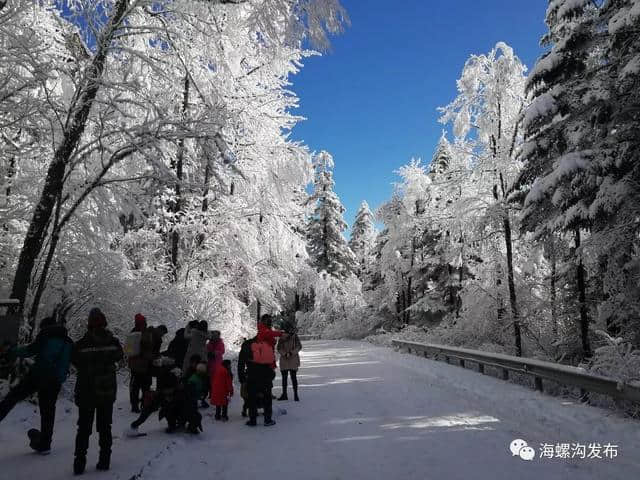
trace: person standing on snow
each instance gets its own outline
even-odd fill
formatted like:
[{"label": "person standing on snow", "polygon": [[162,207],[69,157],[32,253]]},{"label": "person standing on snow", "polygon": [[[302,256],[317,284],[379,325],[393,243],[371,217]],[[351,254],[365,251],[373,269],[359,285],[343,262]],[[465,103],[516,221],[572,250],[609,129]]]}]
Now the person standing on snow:
[{"label": "person standing on snow", "polygon": [[274,347],[278,337],[282,336],[283,332],[271,330],[272,320],[270,315],[264,314],[258,324],[258,333],[255,339],[248,345],[247,359],[247,380],[249,420],[245,425],[252,426],[257,426],[257,417],[258,397],[262,396],[264,412],[264,426],[270,426],[275,425],[272,415],[272,398],[271,391],[276,368]]},{"label": "person standing on snow", "polygon": [[175,364],[178,368],[182,368],[183,366],[189,343],[188,339],[185,338],[185,329],[181,328],[176,331],[175,336],[171,341],[168,346],[166,353],[168,356],[174,360]]},{"label": "person standing on snow", "polygon": [[208,373],[210,377],[210,392],[211,398],[213,398],[214,390],[213,391],[216,371],[222,364],[225,351],[225,345],[220,335],[220,331],[214,330],[211,334],[207,347],[207,353]]},{"label": "person standing on snow", "polygon": [[207,358],[207,350],[206,346],[207,336],[207,326],[206,322],[201,322],[194,320],[189,323],[185,331],[185,338],[189,341],[182,368],[184,373],[187,371],[189,366],[191,357],[194,355],[198,355],[203,360]]},{"label": "person standing on snow", "polygon": [[139,346],[137,354],[128,358],[128,362],[131,376],[129,385],[130,389],[130,395],[131,411],[135,413],[140,413],[140,403],[144,396],[151,388],[153,380],[151,373],[154,347],[157,343],[154,339],[153,330],[147,327],[146,317],[140,313],[134,316],[135,325],[131,333],[139,333]]},{"label": "person standing on snow", "polygon": [[78,369],[75,390],[75,402],[79,410],[78,426],[75,445],[74,474],[78,475],[84,472],[86,465],[86,457],[89,445],[89,441],[95,417],[96,429],[99,435],[100,458],[95,468],[104,471],[109,470],[110,466],[112,439],[111,429],[114,403],[116,399],[117,389],[116,365],[123,357],[123,350],[119,341],[106,329],[107,323],[106,317],[97,307],[89,312],[87,333],[73,346],[72,363]]},{"label": "person standing on snow", "polygon": [[[251,344],[255,341],[255,337],[253,337],[244,341],[241,345],[240,351],[239,353],[237,366],[238,380],[241,386],[241,396],[244,401],[242,409],[242,417],[246,417],[248,412],[249,407],[248,384],[248,375],[251,357]],[[256,413],[258,408],[262,408],[262,404],[258,405],[256,401]]]},{"label": "person standing on snow", "polygon": [[231,360],[224,360],[217,368],[212,383],[211,403],[216,407],[215,416],[216,420],[228,421],[228,406],[230,399],[233,395],[234,391],[233,386],[233,376],[231,372]]},{"label": "person standing on snow", "polygon": [[290,373],[294,396],[294,401],[299,401],[298,391],[297,372],[300,366],[300,357],[299,353],[302,348],[300,340],[292,323],[287,323],[284,328],[287,335],[282,337],[278,340],[277,349],[280,356],[279,365],[282,378],[282,394],[278,399],[279,401],[288,400],[287,391],[287,384],[288,376]]},{"label": "person standing on snow", "polygon": [[40,322],[40,330],[34,342],[26,346],[14,348],[9,353],[10,357],[35,357],[35,362],[24,379],[12,389],[0,404],[0,422],[4,419],[16,404],[36,392],[38,393],[41,422],[40,432],[34,429],[29,432],[31,448],[42,454],[48,454],[50,450],[54,427],[57,397],[68,374],[73,343],[67,334],[67,330],[62,325],[57,325],[53,317],[47,317]]}]

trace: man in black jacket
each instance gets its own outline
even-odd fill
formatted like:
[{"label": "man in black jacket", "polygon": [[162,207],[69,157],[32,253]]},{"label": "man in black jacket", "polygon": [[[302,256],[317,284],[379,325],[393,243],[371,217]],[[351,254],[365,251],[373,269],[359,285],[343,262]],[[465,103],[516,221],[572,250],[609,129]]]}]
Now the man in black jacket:
[{"label": "man in black jacket", "polygon": [[72,362],[78,371],[75,392],[75,402],[79,409],[79,415],[75,449],[74,474],[78,475],[84,472],[89,441],[95,416],[100,448],[99,461],[96,467],[99,470],[108,470],[110,466],[112,439],[111,429],[113,408],[117,392],[116,363],[123,358],[123,351],[119,342],[106,328],[107,324],[105,315],[97,308],[93,308],[89,315],[87,333],[73,347]]}]

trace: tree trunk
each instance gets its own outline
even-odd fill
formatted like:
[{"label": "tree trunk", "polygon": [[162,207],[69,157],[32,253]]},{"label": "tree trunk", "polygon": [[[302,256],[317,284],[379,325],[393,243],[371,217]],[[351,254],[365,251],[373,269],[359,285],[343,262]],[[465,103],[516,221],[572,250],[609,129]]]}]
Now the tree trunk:
[{"label": "tree trunk", "polygon": [[71,156],[78,145],[85,129],[88,117],[94,101],[99,90],[109,47],[118,28],[127,10],[128,0],[117,0],[111,18],[99,41],[96,53],[87,69],[74,106],[70,111],[64,129],[62,141],[55,151],[53,159],[49,166],[40,199],[35,207],[34,214],[28,229],[19,258],[12,288],[11,297],[20,301],[20,308],[24,307],[26,295],[35,263],[43,247],[47,226],[50,220],[57,197],[62,192],[64,185],[64,175]]},{"label": "tree trunk", "polygon": [[30,329],[29,337],[32,338],[35,330],[37,316],[39,308],[39,304],[47,282],[47,277],[60,236],[60,219],[61,199],[59,195],[56,205],[56,209],[49,248],[43,267],[34,297],[32,303],[30,312],[28,318],[28,322]]},{"label": "tree trunk", "polygon": [[[171,263],[172,267],[171,280],[176,283],[178,279],[179,261],[179,250],[180,234],[177,226],[183,203],[182,193],[183,170],[185,147],[185,142],[184,138],[180,138],[178,144],[178,150],[175,165],[176,172],[175,195],[175,199],[173,203],[172,213],[174,214],[173,222],[174,226],[171,235]],[[187,74],[184,81],[182,112],[183,119],[185,119],[187,114],[189,98],[189,78]]]},{"label": "tree trunk", "polygon": [[258,299],[256,305],[256,320],[258,324],[260,322],[261,314],[261,303]]},{"label": "tree trunk", "polygon": [[411,312],[410,308],[412,304],[412,277],[410,274],[407,283],[407,302],[404,313],[404,323],[409,324],[411,319]]},{"label": "tree trunk", "polygon": [[554,239],[551,239],[550,246],[550,262],[551,266],[550,285],[551,321],[552,319],[552,334],[555,342],[557,341],[558,333],[558,325],[557,302],[557,288],[556,284],[557,270],[557,259],[555,243]]},{"label": "tree trunk", "polygon": [[507,258],[507,275],[509,295],[514,331],[516,354],[518,356],[522,356],[522,347],[521,328],[514,281],[513,262],[513,257],[512,234],[509,216],[507,211],[503,220],[503,224],[505,232],[505,239]]},{"label": "tree trunk", "polygon": [[[586,286],[585,271],[582,259],[582,255],[580,252],[576,272],[578,292],[580,317],[580,330],[583,353],[585,358],[590,358],[592,354],[589,339],[589,324],[588,309],[586,301]],[[581,235],[579,229],[576,229],[575,234],[575,238],[576,254],[581,245]]]}]

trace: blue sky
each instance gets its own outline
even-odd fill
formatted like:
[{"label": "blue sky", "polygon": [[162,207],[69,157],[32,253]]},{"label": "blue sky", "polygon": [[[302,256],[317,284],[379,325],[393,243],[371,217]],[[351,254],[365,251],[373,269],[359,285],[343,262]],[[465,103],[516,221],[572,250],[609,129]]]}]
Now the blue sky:
[{"label": "blue sky", "polygon": [[302,72],[293,78],[293,89],[301,98],[301,107],[295,112],[308,118],[294,129],[292,138],[303,141],[313,150],[326,149],[334,155],[336,190],[347,210],[345,217],[350,226],[361,201],[366,199],[372,208],[376,208],[391,196],[396,178],[393,172],[414,157],[430,160],[443,127],[438,121],[437,107],[447,105],[456,95],[456,82],[467,58],[474,53],[486,53],[499,41],[507,42],[529,69],[541,53],[538,41],[545,30],[544,19],[547,0],[407,0],[399,3],[386,0],[341,0],[351,16],[352,25],[343,35],[333,38],[332,53],[307,59]]}]

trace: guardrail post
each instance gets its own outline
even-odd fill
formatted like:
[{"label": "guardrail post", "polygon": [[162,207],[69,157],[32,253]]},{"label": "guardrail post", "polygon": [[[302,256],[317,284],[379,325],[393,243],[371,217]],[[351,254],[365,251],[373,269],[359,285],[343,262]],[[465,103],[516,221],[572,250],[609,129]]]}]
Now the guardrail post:
[{"label": "guardrail post", "polygon": [[509,370],[505,368],[503,368],[502,371],[502,379],[506,381],[507,380],[509,380]]},{"label": "guardrail post", "polygon": [[590,399],[590,397],[589,392],[584,389],[581,388],[580,391],[580,401],[583,403],[589,403]]},{"label": "guardrail post", "polygon": [[478,363],[478,372],[482,374],[485,374],[485,368],[484,364],[480,363]]},{"label": "guardrail post", "polygon": [[543,392],[543,385],[542,378],[541,378],[537,376],[535,377],[534,378],[535,390]]},{"label": "guardrail post", "polygon": [[460,362],[460,367],[465,368],[465,361],[464,359],[460,359],[459,364]]}]

